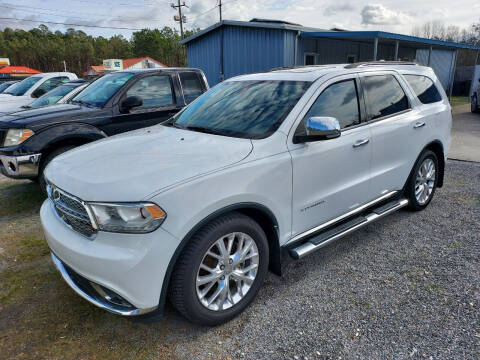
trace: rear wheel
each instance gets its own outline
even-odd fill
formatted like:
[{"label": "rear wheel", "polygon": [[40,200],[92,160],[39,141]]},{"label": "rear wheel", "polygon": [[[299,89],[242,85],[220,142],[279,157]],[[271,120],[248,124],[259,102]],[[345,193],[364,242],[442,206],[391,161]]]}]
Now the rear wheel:
[{"label": "rear wheel", "polygon": [[435,192],[438,181],[438,159],[435,153],[429,150],[425,150],[421,155],[415,164],[413,172],[407,184],[405,191],[405,195],[409,200],[409,204],[408,206],[411,210],[416,211],[422,210],[427,207]]},{"label": "rear wheel", "polygon": [[478,113],[480,111],[478,107],[478,98],[476,94],[474,94],[471,98],[471,112],[474,113]]},{"label": "rear wheel", "polygon": [[46,183],[44,175],[44,171],[46,167],[55,157],[72,149],[76,147],[71,145],[67,146],[60,147],[47,154],[46,156],[41,162],[39,170],[39,172],[37,180],[43,192],[46,193]]},{"label": "rear wheel", "polygon": [[232,213],[214,220],[198,232],[192,239],[180,257],[173,273],[170,288],[170,300],[180,313],[191,321],[199,324],[212,326],[220,324],[230,320],[244,310],[255,297],[264,279],[268,266],[269,252],[267,239],[261,227],[252,219],[239,213]]}]

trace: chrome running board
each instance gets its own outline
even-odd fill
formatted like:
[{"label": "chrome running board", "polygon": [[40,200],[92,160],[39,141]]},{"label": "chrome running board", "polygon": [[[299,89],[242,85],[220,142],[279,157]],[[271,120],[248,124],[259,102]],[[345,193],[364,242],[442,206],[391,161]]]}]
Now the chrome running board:
[{"label": "chrome running board", "polygon": [[301,239],[305,238],[318,232],[321,230],[326,228],[332,225],[361,212],[377,204],[390,198],[394,195],[398,193],[398,191],[391,191],[375,199],[352,210],[338,217],[333,219],[313,228],[302,233],[297,235],[287,243],[294,243]]},{"label": "chrome running board", "polygon": [[293,258],[298,260],[315,251],[331,243],[340,238],[353,232],[358,229],[367,225],[375,221],[408,205],[408,199],[401,199],[399,200],[395,200],[369,211],[369,213],[363,216],[357,216],[330,229],[326,230],[311,238],[304,243],[290,250],[290,254]]}]

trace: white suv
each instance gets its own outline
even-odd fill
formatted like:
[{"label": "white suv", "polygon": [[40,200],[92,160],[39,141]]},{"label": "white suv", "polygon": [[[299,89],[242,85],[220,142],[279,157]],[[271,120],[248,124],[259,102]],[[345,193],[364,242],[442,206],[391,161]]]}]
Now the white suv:
[{"label": "white suv", "polygon": [[164,124],[116,136],[80,147],[54,159],[46,169],[49,197],[42,206],[41,218],[54,263],[68,284],[80,295],[97,306],[121,315],[161,314],[167,297],[184,316],[193,322],[212,325],[227,321],[242,311],[255,297],[268,269],[280,275],[282,254],[298,259],[371,222],[406,206],[413,210],[423,210],[429,203],[437,187],[442,187],[445,161],[450,142],[451,109],[444,91],[431,69],[413,64],[400,64],[384,62],[285,69],[233,78],[214,87]]}]

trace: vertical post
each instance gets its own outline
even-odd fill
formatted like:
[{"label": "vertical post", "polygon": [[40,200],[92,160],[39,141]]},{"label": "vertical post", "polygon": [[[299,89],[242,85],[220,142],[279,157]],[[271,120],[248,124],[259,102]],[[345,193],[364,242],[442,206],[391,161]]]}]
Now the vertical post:
[{"label": "vertical post", "polygon": [[181,37],[183,40],[184,35],[183,30],[183,25],[182,10],[181,12],[182,7],[180,3],[180,0],[178,0],[178,6],[180,22]]},{"label": "vertical post", "polygon": [[480,50],[477,50],[476,54],[473,68],[473,72],[471,84],[469,92],[469,97],[471,97],[473,92],[474,87],[477,85],[476,82],[475,76],[476,74],[476,67],[479,57]]},{"label": "vertical post", "polygon": [[373,57],[373,61],[376,61],[377,60],[378,46],[378,37],[375,37],[374,40]]},{"label": "vertical post", "polygon": [[431,64],[431,57],[433,48],[431,45],[429,48],[428,59],[427,66],[430,66]]},{"label": "vertical post", "polygon": [[[66,62],[64,59],[63,63],[64,67],[64,72],[67,72],[66,66]],[[477,54],[478,56],[478,51]]]},{"label": "vertical post", "polygon": [[456,49],[455,53],[455,57],[454,62],[453,71],[451,75],[451,81],[449,91],[449,99],[451,99],[453,88],[455,76],[456,67],[457,63],[458,53],[458,49]]},{"label": "vertical post", "polygon": [[219,10],[219,19],[221,23],[222,20],[222,0],[219,0],[219,6],[218,4]]},{"label": "vertical post", "polygon": [[394,61],[397,61],[398,59],[399,46],[399,42],[397,39],[395,42],[395,48]]}]

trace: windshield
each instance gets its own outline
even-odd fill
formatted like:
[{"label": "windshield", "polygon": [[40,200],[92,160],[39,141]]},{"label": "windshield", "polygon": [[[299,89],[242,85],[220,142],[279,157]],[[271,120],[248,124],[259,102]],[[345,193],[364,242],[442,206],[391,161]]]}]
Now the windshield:
[{"label": "windshield", "polygon": [[4,92],[8,94],[16,96],[21,96],[25,94],[33,85],[39,81],[42,77],[34,76],[32,76],[27,78],[16,84],[9,89]]},{"label": "windshield", "polygon": [[1,93],[9,87],[13,85],[13,83],[11,82],[5,82],[1,84],[0,85],[0,93]]},{"label": "windshield", "polygon": [[131,73],[118,72],[105,75],[92,83],[71,100],[72,104],[76,102],[99,107],[103,107],[112,96],[134,75]]},{"label": "windshield", "polygon": [[62,85],[55,88],[37,99],[27,106],[31,108],[35,108],[45,106],[52,105],[56,103],[67,94],[77,87],[76,86],[68,85]]},{"label": "windshield", "polygon": [[274,133],[310,85],[310,82],[287,81],[227,81],[216,86],[200,97],[183,111],[174,117],[171,124],[177,127],[228,136],[255,139],[265,138]]}]

